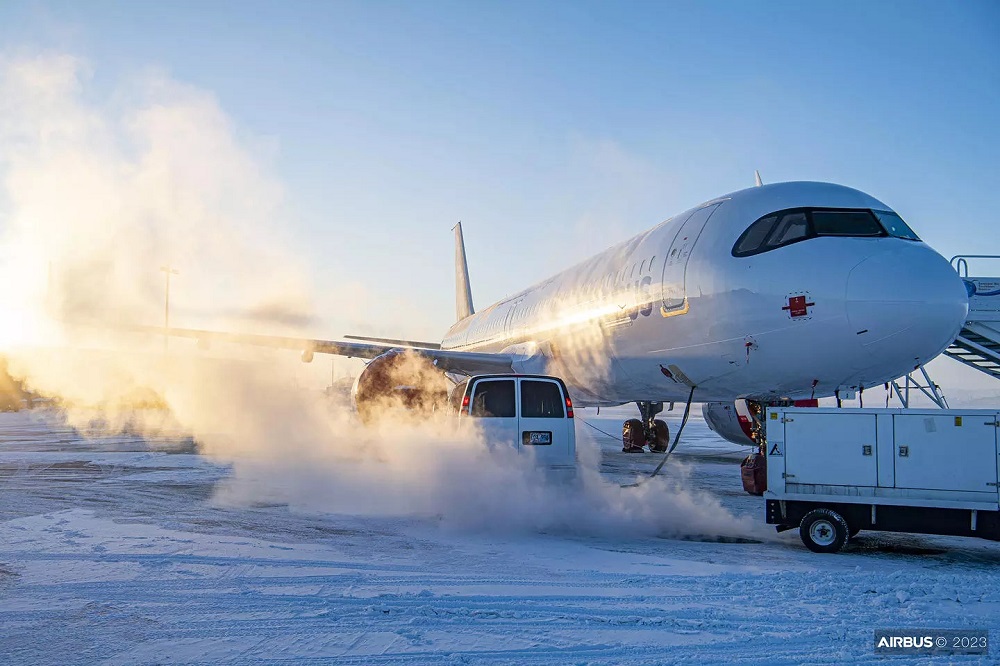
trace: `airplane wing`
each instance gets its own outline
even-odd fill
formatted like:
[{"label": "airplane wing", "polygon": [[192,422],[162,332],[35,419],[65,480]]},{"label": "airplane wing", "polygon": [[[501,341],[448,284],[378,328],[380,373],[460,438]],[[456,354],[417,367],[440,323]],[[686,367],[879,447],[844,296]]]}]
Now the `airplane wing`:
[{"label": "airplane wing", "polygon": [[[513,373],[513,356],[509,354],[474,352],[418,347],[405,344],[391,344],[398,341],[388,340],[383,342],[355,341],[336,341],[278,336],[221,332],[195,329],[170,328],[165,330],[169,336],[194,339],[203,345],[219,342],[246,344],[264,347],[301,351],[305,354],[318,353],[365,359],[372,359],[390,350],[406,349],[425,357],[433,362],[435,366],[445,371],[467,375],[497,373]],[[129,327],[136,332],[164,334],[163,327]]]},{"label": "airplane wing", "polygon": [[351,340],[390,344],[398,346],[413,347],[428,349],[440,349],[441,345],[438,343],[388,338],[382,338],[367,336],[343,335],[343,339]]}]

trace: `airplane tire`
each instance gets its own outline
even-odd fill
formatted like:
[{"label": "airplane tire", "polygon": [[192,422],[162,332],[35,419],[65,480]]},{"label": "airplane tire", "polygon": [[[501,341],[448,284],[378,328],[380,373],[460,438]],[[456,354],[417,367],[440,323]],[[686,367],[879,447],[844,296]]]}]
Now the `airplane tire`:
[{"label": "airplane tire", "polygon": [[650,452],[663,453],[667,451],[670,439],[669,428],[663,420],[657,419],[653,421],[654,427],[654,439],[650,444]]},{"label": "airplane tire", "polygon": [[622,451],[628,453],[633,453],[644,452],[645,436],[642,422],[638,419],[629,419],[623,423],[622,437],[623,447]]}]

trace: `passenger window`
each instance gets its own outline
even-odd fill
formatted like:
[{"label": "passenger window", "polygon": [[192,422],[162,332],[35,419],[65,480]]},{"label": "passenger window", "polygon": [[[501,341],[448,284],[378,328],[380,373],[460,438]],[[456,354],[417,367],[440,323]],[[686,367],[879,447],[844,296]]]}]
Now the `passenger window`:
[{"label": "passenger window", "polygon": [[485,380],[476,384],[474,396],[472,400],[472,410],[471,415],[475,417],[494,417],[509,418],[516,417],[514,380]]},{"label": "passenger window", "polygon": [[770,233],[778,218],[776,214],[761,219],[750,226],[744,233],[742,237],[738,242],[735,249],[734,254],[738,256],[752,253],[758,249]]},{"label": "passenger window", "polygon": [[808,222],[805,213],[801,212],[794,212],[783,215],[779,223],[775,226],[773,231],[767,241],[767,246],[770,248],[777,247],[798,240],[808,237],[809,233]]},{"label": "passenger window", "polygon": [[882,236],[884,232],[873,214],[867,211],[827,211],[817,210],[812,212],[814,229],[818,236],[848,236],[859,237]]},{"label": "passenger window", "polygon": [[526,418],[565,418],[565,406],[560,387],[556,383],[549,381],[521,380],[521,417]]}]

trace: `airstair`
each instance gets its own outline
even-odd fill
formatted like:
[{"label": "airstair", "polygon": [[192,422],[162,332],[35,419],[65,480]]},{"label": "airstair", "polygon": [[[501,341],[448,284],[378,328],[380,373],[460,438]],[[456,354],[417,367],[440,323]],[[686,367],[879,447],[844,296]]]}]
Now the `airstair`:
[{"label": "airstair", "polygon": [[952,358],[1000,380],[1000,277],[969,277],[969,260],[976,260],[977,265],[991,259],[1000,267],[1000,255],[960,255],[952,258],[951,263],[965,283],[968,291],[970,304],[968,317],[958,337],[944,353]]}]

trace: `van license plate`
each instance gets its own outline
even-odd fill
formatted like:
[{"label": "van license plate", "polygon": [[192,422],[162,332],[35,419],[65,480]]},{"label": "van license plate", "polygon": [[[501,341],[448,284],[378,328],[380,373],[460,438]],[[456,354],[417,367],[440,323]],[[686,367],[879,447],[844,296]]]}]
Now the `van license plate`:
[{"label": "van license plate", "polygon": [[551,445],[552,441],[552,432],[526,431],[523,434],[523,441],[524,445]]}]

